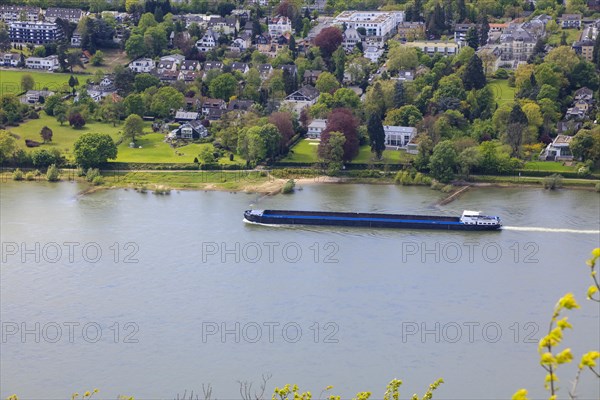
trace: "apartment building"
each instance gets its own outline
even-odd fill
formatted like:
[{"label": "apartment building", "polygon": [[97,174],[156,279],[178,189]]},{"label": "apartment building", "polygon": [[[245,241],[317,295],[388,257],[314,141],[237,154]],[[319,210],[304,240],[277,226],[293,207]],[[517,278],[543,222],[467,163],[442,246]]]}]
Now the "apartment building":
[{"label": "apartment building", "polygon": [[42,44],[54,42],[61,40],[64,36],[62,30],[56,23],[42,22],[13,22],[9,24],[9,33],[10,41],[14,43],[25,43]]}]

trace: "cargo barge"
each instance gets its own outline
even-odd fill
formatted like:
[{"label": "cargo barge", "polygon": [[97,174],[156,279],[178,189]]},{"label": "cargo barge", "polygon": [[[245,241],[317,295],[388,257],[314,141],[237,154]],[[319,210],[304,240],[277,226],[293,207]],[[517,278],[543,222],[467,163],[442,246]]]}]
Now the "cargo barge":
[{"label": "cargo barge", "polygon": [[486,216],[477,211],[464,211],[460,217],[444,216],[418,215],[337,212],[313,211],[266,210],[245,210],[244,215],[245,222],[275,225],[318,225],[341,226],[377,228],[433,229],[444,230],[478,231],[497,230],[502,226],[501,219],[496,216]]}]

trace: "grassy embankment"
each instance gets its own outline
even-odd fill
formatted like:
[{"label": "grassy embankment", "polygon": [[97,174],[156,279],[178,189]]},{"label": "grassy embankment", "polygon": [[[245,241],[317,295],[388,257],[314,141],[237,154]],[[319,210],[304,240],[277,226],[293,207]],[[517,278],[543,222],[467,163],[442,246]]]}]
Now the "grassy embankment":
[{"label": "grassy embankment", "polygon": [[508,79],[499,80],[501,79],[495,79],[497,80],[492,80],[486,85],[491,89],[494,94],[497,105],[501,106],[505,104],[510,104],[514,102],[515,92],[515,88],[508,85]]}]

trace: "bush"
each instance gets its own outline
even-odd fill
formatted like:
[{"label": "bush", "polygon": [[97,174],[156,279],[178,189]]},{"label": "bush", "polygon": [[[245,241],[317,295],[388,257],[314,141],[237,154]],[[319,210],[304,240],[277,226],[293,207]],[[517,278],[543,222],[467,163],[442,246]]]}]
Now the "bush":
[{"label": "bush", "polygon": [[76,172],[77,176],[80,177],[86,176],[86,173],[84,169],[80,166],[78,166]]},{"label": "bush", "polygon": [[24,180],[23,179],[23,172],[19,169],[18,168],[12,173],[13,180],[18,181]]},{"label": "bush", "polygon": [[97,175],[91,181],[94,186],[98,186],[103,184],[104,182],[103,176]]},{"label": "bush", "polygon": [[54,164],[53,164],[48,167],[46,174],[46,179],[50,182],[55,182],[59,180],[60,176],[60,172],[56,165]]},{"label": "bush", "polygon": [[95,178],[101,176],[99,169],[95,168],[89,168],[86,174],[85,174],[87,182],[93,182]]},{"label": "bush", "polygon": [[595,186],[595,191],[599,193],[600,193],[600,183],[597,183]]},{"label": "bush", "polygon": [[509,76],[508,71],[502,68],[500,68],[496,71],[495,76],[495,78],[500,79],[507,79]]},{"label": "bush", "polygon": [[34,173],[30,171],[31,172],[28,172],[25,176],[25,180],[29,181],[33,181],[35,178],[35,177]]},{"label": "bush", "polygon": [[452,184],[448,184],[441,188],[441,191],[444,193],[449,193],[453,191],[454,190],[454,186]]},{"label": "bush", "polygon": [[171,191],[171,189],[161,186],[159,186],[152,192],[156,195],[169,195]]},{"label": "bush", "polygon": [[563,177],[558,174],[554,174],[544,178],[543,184],[545,189],[554,190],[559,188],[563,186],[562,185]]},{"label": "bush", "polygon": [[294,179],[289,179],[285,184],[282,190],[282,193],[285,194],[289,194],[293,192],[295,187],[295,183]]}]

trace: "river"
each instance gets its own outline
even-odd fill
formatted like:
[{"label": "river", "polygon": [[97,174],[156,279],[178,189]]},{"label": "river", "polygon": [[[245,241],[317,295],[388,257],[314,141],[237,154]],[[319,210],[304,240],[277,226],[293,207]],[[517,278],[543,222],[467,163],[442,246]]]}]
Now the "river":
[{"label": "river", "polygon": [[[131,394],[137,398],[174,398],[192,390],[202,398],[202,385],[211,384],[213,399],[240,399],[238,381],[253,382],[251,393],[258,392],[263,373],[271,376],[264,397],[270,398],[274,387],[294,382],[317,398],[324,386],[333,385],[332,393],[348,398],[363,390],[381,398],[390,379],[402,378],[401,395],[423,394],[429,384],[441,376],[445,381],[433,397],[440,399],[508,399],[518,388],[527,388],[532,397],[546,397],[543,387],[545,373],[538,363],[537,342],[547,329],[553,305],[564,293],[573,292],[582,307],[567,314],[575,329],[566,331],[563,345],[572,349],[576,362],[558,369],[563,399],[581,353],[598,348],[599,306],[584,299],[591,281],[585,261],[593,247],[599,247],[600,195],[580,190],[547,191],[528,188],[474,188],[449,205],[434,206],[443,194],[426,188],[383,185],[308,184],[293,194],[260,198],[254,194],[176,190],[166,197],[129,190],[109,190],[78,196],[84,186],[76,183],[5,183],[0,185],[2,258],[0,281],[2,333],[0,396],[16,393],[23,399],[67,398],[72,393],[99,388],[102,399]],[[353,211],[458,214],[467,208],[501,216],[507,229],[486,233],[386,230],[327,227],[271,227],[243,224],[242,212],[253,207]],[[580,399],[600,398],[598,380],[584,372],[579,387]]]}]

